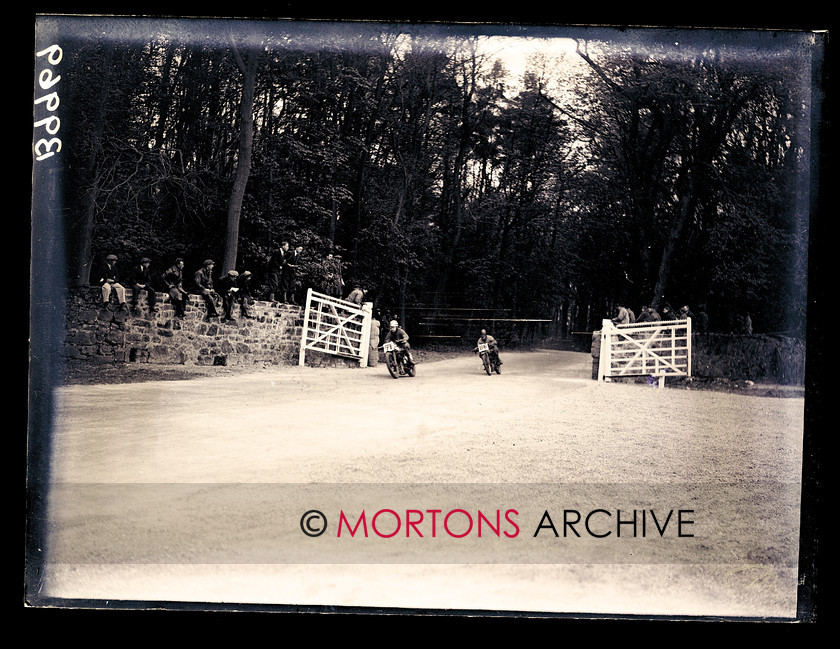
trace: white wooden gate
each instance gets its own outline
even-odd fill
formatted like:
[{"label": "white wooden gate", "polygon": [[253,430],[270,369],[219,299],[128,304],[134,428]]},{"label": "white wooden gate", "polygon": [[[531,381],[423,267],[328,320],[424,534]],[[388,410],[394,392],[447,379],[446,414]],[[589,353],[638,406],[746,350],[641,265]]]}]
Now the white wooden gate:
[{"label": "white wooden gate", "polygon": [[307,295],[299,356],[299,365],[304,365],[306,350],[310,350],[354,359],[359,361],[361,367],[367,367],[370,339],[371,315],[371,303],[360,306],[350,302],[315,292],[309,288]]},{"label": "white wooden gate", "polygon": [[663,387],[665,377],[691,376],[691,318],[683,320],[647,322],[623,325],[616,325],[610,320],[605,319],[602,323],[598,379],[602,381],[609,377],[632,376],[649,376],[657,378],[659,386]]}]

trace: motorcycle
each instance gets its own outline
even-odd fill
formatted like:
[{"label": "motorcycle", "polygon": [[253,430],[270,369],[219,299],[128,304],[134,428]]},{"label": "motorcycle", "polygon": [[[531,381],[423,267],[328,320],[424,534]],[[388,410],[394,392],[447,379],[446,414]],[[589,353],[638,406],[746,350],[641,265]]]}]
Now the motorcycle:
[{"label": "motorcycle", "polygon": [[415,365],[407,354],[402,351],[395,343],[388,341],[382,347],[389,372],[393,378],[397,379],[401,376],[405,376],[414,377],[416,373]]},{"label": "motorcycle", "polygon": [[479,343],[477,348],[478,353],[481,357],[484,369],[488,375],[491,375],[493,370],[498,374],[501,374],[500,361],[498,355],[495,351],[491,351],[487,343]]}]

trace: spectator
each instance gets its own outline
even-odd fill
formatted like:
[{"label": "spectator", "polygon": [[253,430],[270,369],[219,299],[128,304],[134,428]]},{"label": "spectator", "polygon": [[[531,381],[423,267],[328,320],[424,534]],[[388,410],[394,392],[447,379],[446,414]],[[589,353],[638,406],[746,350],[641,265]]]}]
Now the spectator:
[{"label": "spectator", "polygon": [[652,306],[648,306],[647,309],[651,321],[661,321],[662,317],[656,309],[656,308]]},{"label": "spectator", "polygon": [[643,305],[640,310],[638,318],[636,320],[637,323],[650,322],[654,320],[651,314],[647,305]]},{"label": "spectator", "polygon": [[249,319],[254,317],[252,306],[254,302],[251,285],[253,275],[250,271],[244,270],[239,277],[237,283],[239,289],[239,297],[242,314]]},{"label": "spectator", "polygon": [[118,257],[113,254],[109,254],[100,268],[100,277],[98,282],[101,287],[102,307],[107,308],[113,291],[118,299],[120,309],[127,310],[125,290],[124,286],[119,282],[119,270],[117,265]]},{"label": "spectator", "polygon": [[370,326],[369,348],[368,359],[368,366],[375,367],[378,365],[379,353],[378,347],[380,338],[380,323],[377,317],[372,316]]},{"label": "spectator", "polygon": [[694,314],[690,310],[688,305],[685,305],[680,308],[679,316],[678,316],[680,320],[684,320],[689,318],[694,319]]},{"label": "spectator", "polygon": [[677,320],[677,316],[674,314],[673,310],[670,305],[666,303],[662,309],[662,321],[670,321]]},{"label": "spectator", "polygon": [[618,302],[617,307],[617,315],[611,319],[613,323],[619,325],[630,324],[630,317],[629,313],[627,309],[623,304],[623,302]]},{"label": "spectator", "polygon": [[707,332],[709,327],[709,317],[706,311],[706,305],[701,303],[698,307],[698,311],[695,318],[694,317],[693,326],[694,330],[701,333]]},{"label": "spectator", "polygon": [[361,306],[364,301],[365,292],[359,283],[355,283],[353,291],[347,296],[346,300],[355,304]]},{"label": "spectator", "polygon": [[276,295],[280,290],[283,271],[285,260],[289,250],[289,241],[283,241],[280,248],[271,256],[266,273],[266,278],[269,301],[274,301]]},{"label": "spectator", "polygon": [[389,324],[392,319],[395,319],[391,315],[390,310],[386,309],[379,320],[380,324],[380,345],[384,343],[384,339],[386,334],[389,329]]},{"label": "spectator", "polygon": [[194,274],[194,281],[198,291],[203,298],[206,306],[208,317],[219,317],[217,306],[219,301],[219,296],[214,287],[212,273],[215,263],[212,259],[206,259],[201,269]]},{"label": "spectator", "polygon": [[156,292],[153,286],[152,278],[150,268],[151,260],[147,256],[140,259],[139,264],[133,268],[132,277],[132,306],[135,311],[138,309],[139,295],[141,291],[146,291],[149,308],[150,312],[155,313],[159,310],[156,305],[157,299]]},{"label": "spectator", "polygon": [[333,256],[333,253],[329,253],[324,263],[325,277],[325,293],[331,297],[340,298],[343,293],[344,287],[344,282],[342,278],[342,271],[340,257]]},{"label": "spectator", "polygon": [[599,376],[599,369],[602,333],[600,329],[595,331],[593,331],[591,343],[592,369],[592,380],[598,380]]},{"label": "spectator", "polygon": [[301,260],[302,246],[298,246],[291,252],[287,252],[284,257],[283,268],[281,279],[281,287],[283,295],[282,301],[289,304],[298,305],[295,299],[295,292],[297,283],[298,269]]},{"label": "spectator", "polygon": [[749,335],[753,334],[753,326],[750,314],[748,311],[745,311],[741,317],[741,333]]},{"label": "spectator", "polygon": [[176,258],[172,266],[165,271],[163,275],[163,279],[168,291],[175,313],[175,317],[184,317],[185,313],[185,305],[189,295],[183,286],[183,276],[184,260],[181,258]]},{"label": "spectator", "polygon": [[224,313],[224,320],[236,320],[232,315],[232,308],[234,303],[240,301],[238,282],[239,273],[235,270],[229,270],[227,275],[221,278],[218,283],[218,292],[221,297]]}]

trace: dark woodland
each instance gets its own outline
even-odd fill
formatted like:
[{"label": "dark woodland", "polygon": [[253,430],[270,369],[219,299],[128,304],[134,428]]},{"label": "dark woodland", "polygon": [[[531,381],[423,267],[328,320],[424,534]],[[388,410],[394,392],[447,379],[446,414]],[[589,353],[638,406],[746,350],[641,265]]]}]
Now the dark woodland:
[{"label": "dark woodland", "polygon": [[303,247],[302,287],[321,290],[328,252],[340,256],[348,293],[357,281],[377,307],[404,315],[419,308],[442,319],[466,309],[511,322],[540,321],[542,334],[560,337],[596,328],[619,304],[707,308],[711,331],[735,332],[748,312],[756,332],[804,335],[813,134],[810,61],[791,43],[759,34],[755,41],[694,33],[679,45],[654,30],[643,39],[563,32],[575,40],[560,58],[532,57],[522,69],[509,70],[504,49],[478,32],[362,23],[199,22],[98,20],[99,32],[82,18],[64,22],[60,84],[64,174],[62,180],[68,286],[88,285],[92,268],[111,252],[126,266],[147,255],[158,272],[182,256],[191,275],[207,257],[217,261],[217,272],[251,270],[260,284],[272,252],[284,241]]}]

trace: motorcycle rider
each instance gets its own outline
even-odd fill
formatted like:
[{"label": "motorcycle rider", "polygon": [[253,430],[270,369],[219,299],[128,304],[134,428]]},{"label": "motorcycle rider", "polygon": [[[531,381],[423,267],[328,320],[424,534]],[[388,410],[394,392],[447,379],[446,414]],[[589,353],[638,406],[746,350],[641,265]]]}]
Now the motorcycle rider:
[{"label": "motorcycle rider", "polygon": [[398,346],[402,354],[413,364],[414,362],[410,350],[410,346],[408,342],[409,337],[405,330],[400,327],[398,321],[392,319],[389,324],[389,330],[386,334],[384,342],[393,342]]},{"label": "motorcycle rider", "polygon": [[499,365],[503,364],[498,353],[498,343],[494,337],[488,334],[486,328],[481,328],[481,334],[473,351],[476,353],[478,352],[478,345],[487,343],[491,359],[494,358],[498,361]]}]

